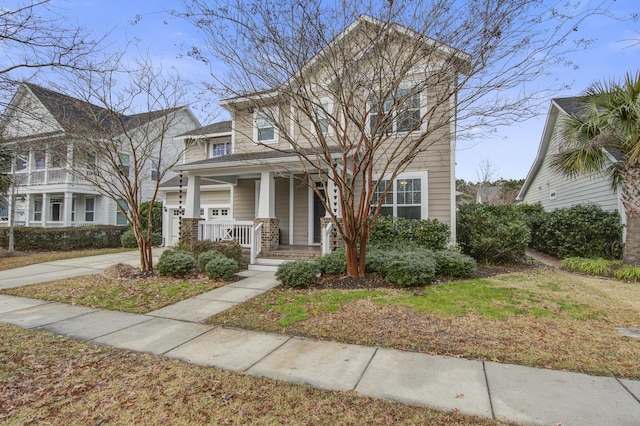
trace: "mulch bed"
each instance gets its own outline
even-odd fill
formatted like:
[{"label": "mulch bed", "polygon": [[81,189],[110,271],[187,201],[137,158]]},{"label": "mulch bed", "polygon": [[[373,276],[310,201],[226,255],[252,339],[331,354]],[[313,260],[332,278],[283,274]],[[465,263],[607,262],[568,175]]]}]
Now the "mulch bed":
[{"label": "mulch bed", "polygon": [[[309,288],[322,289],[340,289],[344,290],[353,289],[397,288],[398,286],[387,281],[374,274],[367,274],[363,277],[337,276],[324,276],[314,285]],[[477,270],[472,278],[487,278],[506,273],[521,272],[533,270],[540,268],[546,268],[546,266],[536,261],[528,261],[516,264],[502,265],[479,265]],[[434,283],[448,282],[454,280],[447,277],[442,277],[438,276]]]}]

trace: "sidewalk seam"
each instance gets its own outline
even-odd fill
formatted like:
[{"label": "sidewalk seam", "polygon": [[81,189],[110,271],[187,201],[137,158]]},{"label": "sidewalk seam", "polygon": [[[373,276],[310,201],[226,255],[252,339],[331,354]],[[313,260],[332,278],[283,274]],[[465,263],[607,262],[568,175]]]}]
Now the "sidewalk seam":
[{"label": "sidewalk seam", "polygon": [[613,378],[631,395],[633,399],[634,399],[639,403],[640,403],[640,399],[632,392],[630,391],[628,387],[624,385],[620,379],[616,377]]},{"label": "sidewalk seam", "polygon": [[486,365],[485,361],[481,361],[482,363],[482,367],[486,386],[488,395],[489,403],[491,411],[491,415],[493,419],[496,419],[492,400],[491,391],[486,370]]},{"label": "sidewalk seam", "polygon": [[[113,334],[130,328],[140,324],[143,324],[155,318],[156,317],[149,316],[145,314],[131,314],[134,315],[139,315],[143,316],[148,317],[148,319],[144,321],[121,328],[102,335],[94,337],[90,339],[84,341],[93,343],[94,344],[100,344],[92,341]],[[100,311],[103,311],[114,312],[109,310],[104,309],[100,309]],[[111,345],[105,345],[107,346],[114,347]]]},{"label": "sidewalk seam", "polygon": [[375,349],[373,353],[359,377],[354,386],[353,389],[355,391],[361,381],[378,351],[380,349],[376,346]]},{"label": "sidewalk seam", "polygon": [[[282,335],[289,337],[282,342],[282,343],[266,354],[261,358],[242,371],[244,373],[245,373],[272,354],[293,338],[293,336]],[[238,330],[242,330],[244,329],[236,329]],[[225,328],[227,327],[223,327],[221,328]]]}]

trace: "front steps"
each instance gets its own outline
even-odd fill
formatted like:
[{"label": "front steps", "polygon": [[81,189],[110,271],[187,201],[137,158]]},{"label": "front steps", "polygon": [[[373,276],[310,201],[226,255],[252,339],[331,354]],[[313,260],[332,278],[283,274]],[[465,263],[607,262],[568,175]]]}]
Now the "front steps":
[{"label": "front steps", "polygon": [[256,259],[255,263],[248,266],[248,270],[265,271],[276,271],[279,265],[287,261],[302,260],[311,260],[321,255],[321,248],[318,246],[280,246],[277,250],[262,254]]}]

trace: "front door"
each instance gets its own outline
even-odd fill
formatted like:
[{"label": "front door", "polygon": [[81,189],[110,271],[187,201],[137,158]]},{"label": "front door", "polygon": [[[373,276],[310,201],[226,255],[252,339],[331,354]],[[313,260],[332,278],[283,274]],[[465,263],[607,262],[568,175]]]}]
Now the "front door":
[{"label": "front door", "polygon": [[[313,196],[313,243],[321,243],[321,219],[326,215],[326,210],[319,196],[314,191]],[[322,192],[322,193],[324,197],[324,192]]]}]

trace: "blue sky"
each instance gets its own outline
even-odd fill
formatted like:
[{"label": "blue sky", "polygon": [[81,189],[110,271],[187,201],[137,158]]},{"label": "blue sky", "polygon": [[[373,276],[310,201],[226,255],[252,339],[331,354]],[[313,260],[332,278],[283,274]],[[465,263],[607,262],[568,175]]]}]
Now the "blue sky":
[{"label": "blue sky", "polygon": [[[186,56],[180,57],[192,43],[202,43],[202,38],[190,24],[172,17],[166,10],[180,6],[180,1],[162,0],[127,1],[121,0],[52,0],[56,12],[71,23],[76,23],[100,34],[108,33],[107,42],[114,48],[122,47],[125,41],[129,41],[129,53],[147,55],[157,63],[161,63],[165,69],[172,68],[178,71],[185,77],[198,81],[207,80],[209,68]],[[578,96],[592,81],[622,77],[625,72],[640,70],[640,23],[632,20],[617,21],[601,17],[591,17],[578,28],[583,37],[597,40],[588,50],[575,52],[566,57],[579,67],[575,69],[559,69],[538,84],[569,85],[571,89],[561,91],[556,96]],[[525,178],[537,152],[549,104],[540,109],[539,115],[510,126],[498,128],[495,134],[470,142],[464,141],[459,144],[456,156],[457,163],[456,174],[458,178],[474,181],[478,179],[478,166],[484,160],[489,160],[495,171],[494,178],[518,179]],[[636,0],[617,0],[610,10],[616,16],[629,17],[632,11],[640,11],[640,6]]]}]

